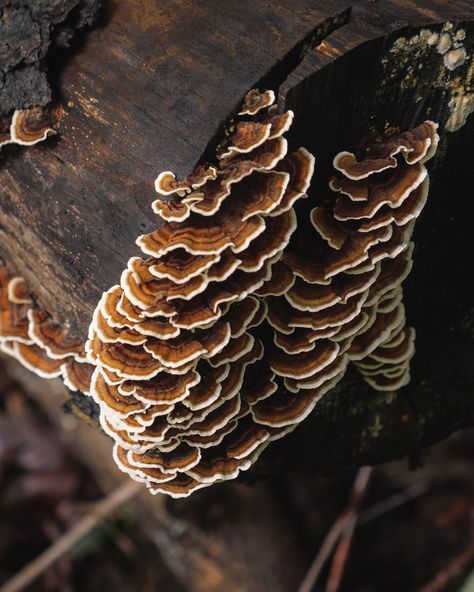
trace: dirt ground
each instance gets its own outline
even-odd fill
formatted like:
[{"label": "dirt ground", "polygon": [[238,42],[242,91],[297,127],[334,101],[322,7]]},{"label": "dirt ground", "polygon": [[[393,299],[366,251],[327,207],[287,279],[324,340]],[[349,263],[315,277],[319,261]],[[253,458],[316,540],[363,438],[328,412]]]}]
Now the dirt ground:
[{"label": "dirt ground", "polygon": [[[327,548],[327,558],[316,582],[306,579],[306,590],[333,592],[425,592],[474,590],[470,573],[474,566],[474,429],[460,432],[428,451],[419,468],[411,470],[406,461],[385,464],[358,476],[367,481],[358,500],[355,472],[320,481],[291,475],[252,485],[229,483],[199,491],[185,500],[160,499],[155,513],[139,498],[118,509],[64,554],[27,589],[32,591],[63,592],[75,591],[100,592],[189,592],[298,592],[315,557]],[[69,437],[65,439],[60,424],[52,422],[31,396],[2,369],[0,373],[0,586],[55,541],[107,494],[97,477],[97,471],[86,464]],[[342,523],[340,535],[331,546],[331,536]]]}]

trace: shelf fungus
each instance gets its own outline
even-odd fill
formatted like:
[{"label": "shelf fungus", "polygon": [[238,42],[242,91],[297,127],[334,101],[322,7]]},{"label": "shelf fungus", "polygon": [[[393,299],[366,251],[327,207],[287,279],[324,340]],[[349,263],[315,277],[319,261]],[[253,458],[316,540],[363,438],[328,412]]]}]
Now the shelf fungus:
[{"label": "shelf fungus", "polygon": [[66,328],[57,323],[43,310],[37,308],[24,279],[11,273],[6,266],[0,266],[0,350],[16,359],[25,367],[44,378],[54,378],[61,377],[70,389],[88,394],[93,367],[86,361],[83,341],[72,337]]},{"label": "shelf fungus", "polygon": [[[170,171],[163,171],[154,182],[158,197],[151,205],[162,221],[157,229],[136,239],[143,256],[130,258],[117,284],[104,293],[95,309],[85,345],[35,304],[23,280],[0,267],[0,347],[43,377],[61,376],[68,388],[90,394],[98,407],[101,427],[114,441],[113,455],[118,467],[136,481],[143,482],[150,492],[182,497],[217,482],[233,479],[253,465],[268,444],[292,431],[313,410],[318,401],[340,381],[351,362],[375,391],[396,391],[410,381],[410,361],[414,354],[415,330],[406,326],[402,284],[412,267],[414,225],[427,200],[429,183],[426,162],[435,154],[438,142],[437,125],[429,120],[400,135],[367,137],[356,152],[341,152],[332,161],[337,174],[329,180],[329,199],[304,202],[314,172],[314,158],[304,147],[290,152],[285,135],[292,125],[293,113],[277,111],[274,91],[250,90],[212,163],[203,163],[181,181]],[[2,127],[0,137],[3,142],[8,134]]]},{"label": "shelf fungus", "polygon": [[30,146],[42,142],[52,135],[57,134],[55,127],[59,120],[59,109],[52,107],[37,107],[20,110],[15,110],[10,121],[6,120],[0,124],[0,148],[5,145],[10,144],[16,144],[26,146]]},{"label": "shelf fungus", "polygon": [[[279,380],[283,379],[284,387],[276,395],[255,405],[251,410],[256,421],[274,426],[286,426],[291,421],[300,421],[310,413],[321,396],[336,384],[352,361],[369,385],[378,391],[394,391],[408,384],[410,377],[410,360],[414,354],[415,329],[406,327],[401,284],[411,270],[413,247],[411,239],[415,221],[426,202],[429,182],[425,163],[435,153],[438,140],[437,125],[428,121],[406,133],[388,138],[371,138],[358,155],[347,152],[339,153],[334,160],[334,166],[342,175],[330,179],[330,187],[336,194],[331,206],[319,206],[312,209],[309,216],[314,232],[298,242],[305,247],[297,249],[288,248],[280,262],[292,271],[293,281],[288,280],[288,290],[267,299],[268,321],[273,328],[275,350],[269,354],[269,364]],[[278,406],[272,406],[272,400],[278,400]]]},{"label": "shelf fungus", "polygon": [[95,365],[90,392],[99,406],[101,426],[114,440],[114,457],[118,466],[135,480],[144,482],[152,493],[162,492],[179,497],[218,481],[232,479],[252,465],[268,443],[294,428],[256,422],[252,409],[276,392],[275,373],[269,365],[263,337],[267,316],[266,289],[287,288],[287,268],[279,262],[298,224],[293,204],[305,197],[314,169],[314,157],[303,148],[290,153],[284,136],[293,121],[293,112],[278,113],[273,108],[274,92],[250,92],[225,141],[219,148],[215,164],[203,164],[181,182],[169,171],[160,174],[154,185],[160,197],[153,202],[153,209],[165,221],[159,229],[136,240],[146,257],[130,259],[118,285],[105,292],[94,314],[86,346],[89,362]]},{"label": "shelf fungus", "polygon": [[371,138],[360,156],[345,152],[335,157],[334,166],[342,174],[330,180],[334,205],[310,208],[310,224],[300,225],[305,240],[295,236],[300,216],[308,217],[308,210],[293,208],[307,194],[314,168],[314,158],[304,147],[290,153],[284,136],[293,121],[293,112],[278,113],[273,91],[253,91],[247,97],[223,144],[218,147],[215,164],[203,164],[181,182],[170,170],[160,174],[154,184],[159,196],[151,206],[164,222],[157,230],[136,239],[145,257],[132,257],[117,284],[104,293],[94,313],[86,345],[88,362],[95,366],[89,391],[100,410],[100,426],[114,439],[114,458],[119,468],[153,492],[180,497],[219,481],[232,479],[253,464],[267,445],[294,429],[312,410],[320,398],[340,381],[351,361],[356,365],[369,384],[377,390],[395,390],[409,381],[409,363],[414,351],[414,330],[406,328],[401,283],[411,269],[413,223],[427,200],[428,180],[424,162],[434,154],[438,138],[435,125],[428,121],[406,133],[390,138]]}]

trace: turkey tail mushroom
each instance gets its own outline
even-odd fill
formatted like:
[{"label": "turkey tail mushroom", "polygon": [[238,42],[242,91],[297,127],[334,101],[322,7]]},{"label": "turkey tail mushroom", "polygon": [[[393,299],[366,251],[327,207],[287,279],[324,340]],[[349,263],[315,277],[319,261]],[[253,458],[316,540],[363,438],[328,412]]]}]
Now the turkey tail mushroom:
[{"label": "turkey tail mushroom", "polygon": [[[276,268],[278,272],[267,285],[276,288],[265,292],[266,285],[258,292],[267,298],[268,320],[274,331],[273,350],[267,350],[275,389],[252,405],[251,412],[255,423],[276,427],[294,427],[308,415],[322,396],[336,385],[343,376],[349,363],[355,364],[369,385],[379,391],[394,391],[408,384],[410,377],[410,360],[414,354],[414,330],[406,327],[401,284],[411,270],[413,247],[411,237],[415,221],[426,202],[428,191],[428,177],[424,163],[433,156],[439,140],[434,122],[425,122],[413,130],[391,138],[373,138],[364,145],[361,157],[344,151],[335,157],[334,166],[345,176],[331,178],[330,187],[338,195],[331,206],[319,206],[310,211],[310,220],[313,231],[296,245],[290,244]],[[284,288],[279,290],[280,276],[285,278]]]},{"label": "turkey tail mushroom", "polygon": [[[297,202],[306,198],[314,170],[314,158],[304,147],[289,153],[285,135],[293,122],[293,112],[277,112],[274,91],[250,91],[211,163],[203,163],[181,181],[170,171],[161,172],[154,183],[158,195],[151,207],[163,220],[159,228],[136,239],[143,255],[131,257],[117,284],[104,292],[93,315],[85,345],[35,304],[23,280],[0,267],[0,347],[42,376],[62,376],[68,388],[89,394],[98,406],[101,428],[114,440],[113,457],[119,469],[155,492],[183,498],[199,488],[234,478],[252,466],[269,443],[289,433],[311,413],[318,401],[342,379],[350,362],[354,364],[370,386],[379,391],[394,391],[408,384],[416,332],[406,326],[401,284],[412,268],[414,223],[426,203],[429,185],[426,163],[435,153],[438,141],[437,124],[427,121],[409,131],[388,137],[371,134],[355,153],[341,152],[333,159],[337,175],[329,183],[332,199],[307,209]],[[32,144],[49,133],[31,113],[15,119],[15,131],[0,129],[0,143],[19,137]]]},{"label": "turkey tail mushroom", "polygon": [[[315,167],[312,155],[303,148],[287,155],[287,143],[283,136],[293,121],[292,111],[281,114],[268,110],[275,100],[273,91],[248,93],[237,122],[232,126],[226,143],[219,148],[215,165],[203,165],[181,182],[169,171],[159,174],[154,187],[161,196],[152,203],[153,210],[163,218],[164,224],[156,231],[138,238],[137,243],[148,258],[131,258],[119,284],[105,293],[95,312],[86,347],[89,361],[97,367],[92,377],[91,396],[99,404],[103,429],[115,440],[114,457],[119,468],[136,480],[144,482],[152,493],[164,492],[178,498],[217,481],[232,479],[252,465],[269,441],[281,436],[281,431],[254,421],[251,409],[253,403],[265,399],[275,388],[272,371],[256,382],[253,368],[267,360],[264,345],[255,330],[263,324],[268,309],[263,294],[267,284],[285,284],[285,273],[276,274],[280,259],[298,224],[292,204],[305,196]],[[244,396],[255,385],[258,391],[253,393],[253,400]]]},{"label": "turkey tail mushroom", "polygon": [[57,133],[55,129],[59,121],[60,113],[59,108],[50,106],[46,107],[35,107],[14,111],[11,121],[6,120],[0,124],[0,148],[5,145],[14,144],[29,146],[42,142],[52,135]]},{"label": "turkey tail mushroom", "polygon": [[[437,124],[428,120],[412,130],[390,138],[372,137],[363,144],[359,155],[343,151],[334,158],[334,167],[344,175],[330,179],[330,188],[339,194],[332,208],[314,208],[311,219],[316,230],[329,247],[341,253],[350,241],[357,244],[367,243],[363,237],[386,228],[390,233],[389,239],[374,241],[368,246],[366,259],[361,261],[363,275],[367,264],[380,267],[376,280],[369,286],[359,316],[366,315],[369,319],[356,332],[344,350],[369,384],[377,391],[396,390],[409,383],[409,362],[414,353],[415,330],[406,327],[401,284],[411,270],[413,247],[411,237],[415,221],[426,203],[429,186],[428,174],[424,163],[434,155],[438,143]],[[346,274],[359,272],[356,266],[344,270]]]},{"label": "turkey tail mushroom", "polygon": [[163,492],[178,498],[210,484],[233,478],[251,466],[270,442],[293,430],[310,412],[322,396],[337,384],[352,361],[375,390],[396,390],[409,381],[409,363],[414,351],[414,331],[406,328],[400,284],[411,269],[413,223],[427,201],[428,181],[425,163],[437,146],[436,124],[429,122],[396,137],[373,139],[364,147],[363,157],[341,152],[333,162],[343,176],[331,179],[330,188],[338,194],[332,206],[316,207],[310,211],[311,235],[304,241],[291,241],[299,222],[293,204],[306,196],[313,172],[314,158],[303,148],[288,154],[284,134],[291,125],[293,113],[278,114],[271,106],[274,93],[253,91],[247,95],[238,120],[217,152],[216,165],[204,165],[181,182],[169,171],[157,176],[156,189],[162,196],[153,202],[153,209],[165,220],[161,228],[136,240],[148,258],[131,258],[119,284],[105,293],[95,312],[86,348],[90,362],[95,365],[90,392],[99,406],[103,429],[115,440],[114,457],[119,468],[146,485],[152,493]]},{"label": "turkey tail mushroom", "polygon": [[0,349],[6,354],[17,359],[21,364],[43,378],[51,378],[62,377],[67,387],[88,394],[92,367],[86,362],[83,341],[71,334],[70,330],[55,321],[43,310],[37,308],[23,277],[13,275],[5,265],[0,270]]}]

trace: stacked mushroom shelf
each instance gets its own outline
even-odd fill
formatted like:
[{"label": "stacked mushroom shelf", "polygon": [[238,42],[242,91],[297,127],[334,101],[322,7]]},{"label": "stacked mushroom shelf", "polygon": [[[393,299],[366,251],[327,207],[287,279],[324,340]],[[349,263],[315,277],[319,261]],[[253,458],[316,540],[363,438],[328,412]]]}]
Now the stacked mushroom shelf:
[{"label": "stacked mushroom shelf", "polygon": [[[66,408],[111,436],[119,468],[154,491],[180,496],[215,482],[233,478],[257,462],[247,480],[294,473],[316,477],[412,455],[473,422],[471,363],[472,287],[468,273],[470,220],[463,199],[474,183],[472,161],[474,55],[473,8],[466,0],[380,3],[298,0],[267,3],[175,0],[164,3],[123,1],[102,12],[100,27],[81,35],[81,42],[64,51],[77,26],[92,22],[100,1],[89,0],[84,12],[10,10],[0,124],[0,266],[0,349],[43,377],[62,379],[71,391]],[[432,173],[428,201],[428,167]],[[149,193],[156,176],[156,194]]]},{"label": "stacked mushroom shelf", "polygon": [[345,176],[331,179],[330,188],[341,194],[332,207],[315,207],[309,215],[316,232],[311,239],[306,233],[300,252],[285,253],[282,261],[291,271],[292,277],[282,298],[270,298],[268,320],[275,329],[275,343],[279,350],[271,359],[272,369],[283,378],[287,391],[279,395],[282,409],[287,410],[294,406],[300,420],[311,411],[319,397],[343,375],[349,361],[353,361],[371,386],[378,390],[396,390],[409,382],[409,361],[414,352],[414,329],[406,329],[401,284],[411,269],[413,245],[410,241],[415,221],[426,202],[428,191],[428,176],[424,163],[435,154],[438,141],[437,124],[426,122],[411,131],[385,141],[379,138],[365,148],[360,162],[353,154],[344,152],[335,157],[334,166]]},{"label": "stacked mushroom shelf", "polygon": [[4,265],[0,270],[0,350],[17,359],[22,365],[44,378],[54,378],[61,377],[68,388],[73,391],[79,391],[88,396],[93,367],[86,360],[83,342],[71,334],[67,327],[62,326],[36,305],[23,278],[15,275]]},{"label": "stacked mushroom shelf", "polygon": [[255,462],[267,445],[295,428],[313,409],[317,401],[341,379],[350,360],[355,362],[369,383],[379,390],[395,390],[409,381],[409,361],[413,353],[413,331],[406,328],[400,285],[412,266],[410,240],[414,222],[426,200],[428,184],[424,163],[437,150],[436,125],[428,121],[412,131],[390,139],[373,141],[360,159],[346,152],[336,156],[335,166],[345,177],[331,180],[331,188],[341,193],[332,208],[320,207],[311,210],[312,233],[304,232],[305,220],[298,219],[293,206],[305,196],[313,174],[314,158],[303,148],[289,154],[285,136],[294,114],[276,112],[273,91],[250,91],[226,142],[218,148],[216,164],[203,164],[181,182],[170,171],[159,174],[155,186],[161,196],[152,206],[165,222],[158,230],[138,238],[137,243],[148,258],[131,257],[118,285],[105,292],[95,311],[86,346],[89,362],[95,366],[89,391],[100,408],[101,427],[115,440],[114,457],[119,467],[137,481],[143,481],[152,493],[163,492],[178,497],[219,481],[232,479]]},{"label": "stacked mushroom shelf", "polygon": [[[170,173],[161,173],[156,182],[157,190],[164,196],[175,194],[178,199],[154,201],[153,208],[167,222],[158,230],[136,241],[149,259],[131,258],[119,284],[105,293],[95,312],[86,349],[97,367],[92,378],[91,393],[101,408],[101,425],[116,441],[114,452],[117,464],[135,479],[145,481],[152,492],[164,491],[179,496],[219,480],[234,478],[240,471],[249,468],[269,441],[283,435],[286,430],[254,423],[250,407],[277,390],[260,338],[251,330],[263,323],[267,312],[265,301],[257,296],[258,290],[273,277],[275,266],[297,225],[293,204],[306,193],[313,170],[313,158],[304,148],[287,155],[287,143],[283,136],[291,124],[293,113],[278,114],[273,108],[274,92],[249,93],[228,143],[219,150],[218,164],[202,166],[181,183]],[[258,367],[259,383],[251,379]]]}]

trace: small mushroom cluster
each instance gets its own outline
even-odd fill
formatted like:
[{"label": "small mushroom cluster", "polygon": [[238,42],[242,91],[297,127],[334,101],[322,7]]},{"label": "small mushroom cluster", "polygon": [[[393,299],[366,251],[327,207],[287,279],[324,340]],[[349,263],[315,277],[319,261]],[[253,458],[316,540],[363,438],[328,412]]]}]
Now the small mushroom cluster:
[{"label": "small mushroom cluster", "polygon": [[86,362],[83,342],[79,339],[72,338],[66,328],[54,321],[48,313],[35,307],[32,297],[23,278],[16,276],[5,266],[0,266],[0,350],[18,360],[22,365],[44,378],[62,377],[69,389],[89,394],[92,366]]},{"label": "small mushroom cluster", "polygon": [[269,441],[282,436],[289,428],[272,427],[256,420],[252,409],[277,390],[273,372],[264,358],[264,348],[258,332],[268,312],[262,290],[278,275],[277,265],[297,225],[293,204],[305,195],[313,172],[314,159],[304,148],[288,154],[284,133],[291,127],[293,112],[278,113],[273,106],[274,92],[250,92],[225,144],[218,149],[217,165],[202,165],[181,182],[170,171],[159,174],[155,187],[161,196],[152,206],[164,221],[159,229],[136,240],[147,258],[131,257],[118,285],[105,292],[95,311],[86,348],[90,361],[97,366],[91,381],[91,395],[100,407],[101,426],[115,440],[114,457],[119,467],[137,481],[145,482],[152,493],[163,492],[178,497],[218,481],[235,478],[239,472],[249,468]]},{"label": "small mushroom cluster", "polygon": [[414,330],[406,327],[401,284],[411,270],[413,245],[410,241],[415,221],[426,203],[429,182],[425,162],[434,155],[438,143],[437,124],[427,121],[409,132],[388,139],[371,138],[357,156],[348,152],[339,153],[334,160],[334,167],[343,174],[330,180],[330,188],[339,195],[331,204],[312,209],[309,216],[313,231],[304,233],[304,240],[283,255],[280,265],[284,265],[288,282],[279,296],[273,295],[268,298],[268,321],[274,328],[274,343],[277,349],[270,357],[271,368],[283,379],[286,389],[279,389],[279,414],[275,413],[274,398],[263,402],[255,417],[262,422],[262,409],[268,422],[280,426],[307,416],[321,396],[343,376],[349,362],[353,362],[371,386],[378,391],[395,391],[410,381],[409,362],[414,353]]},{"label": "small mushroom cluster", "polygon": [[34,107],[28,109],[20,110],[16,110],[13,114],[11,121],[7,120],[0,122],[0,147],[10,144],[14,144],[30,146],[46,140],[50,135],[57,134],[53,126],[57,123],[58,111],[53,108]]}]

